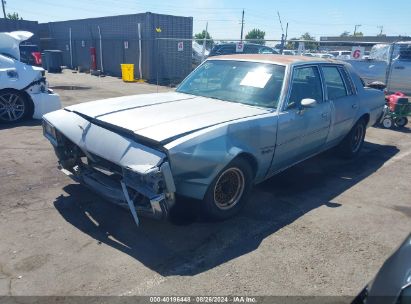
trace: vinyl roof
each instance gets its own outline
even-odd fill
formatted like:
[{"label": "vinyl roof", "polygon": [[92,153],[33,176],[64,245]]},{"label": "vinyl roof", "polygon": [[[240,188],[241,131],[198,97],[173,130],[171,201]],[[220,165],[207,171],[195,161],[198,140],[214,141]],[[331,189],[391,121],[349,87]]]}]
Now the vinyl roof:
[{"label": "vinyl roof", "polygon": [[286,55],[264,54],[237,54],[233,55],[229,55],[217,56],[209,57],[209,60],[238,60],[262,62],[267,62],[284,65],[288,65],[298,63],[311,63],[309,62],[316,63],[321,62],[328,63],[335,63],[338,61],[331,59],[326,59],[317,57],[299,56]]}]

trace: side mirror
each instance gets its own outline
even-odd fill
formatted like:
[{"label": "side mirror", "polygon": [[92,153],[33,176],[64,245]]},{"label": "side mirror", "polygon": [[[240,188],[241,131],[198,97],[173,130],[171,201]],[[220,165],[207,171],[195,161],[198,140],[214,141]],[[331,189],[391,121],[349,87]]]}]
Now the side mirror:
[{"label": "side mirror", "polygon": [[315,99],[307,98],[303,99],[302,98],[301,104],[302,108],[311,108],[315,107],[317,103]]}]

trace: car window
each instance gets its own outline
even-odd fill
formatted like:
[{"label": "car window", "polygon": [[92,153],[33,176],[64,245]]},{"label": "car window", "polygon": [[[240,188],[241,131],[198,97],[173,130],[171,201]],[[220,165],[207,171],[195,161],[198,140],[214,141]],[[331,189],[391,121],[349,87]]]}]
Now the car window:
[{"label": "car window", "polygon": [[298,108],[302,100],[306,98],[310,98],[314,99],[318,102],[323,102],[323,95],[321,81],[319,72],[318,67],[314,66],[308,66],[310,67],[295,68],[293,72],[291,88],[291,91],[287,107],[287,109],[291,109]]},{"label": "car window", "polygon": [[324,79],[329,100],[333,100],[347,96],[347,91],[343,79],[339,70],[339,67],[335,66],[326,66],[322,68]]},{"label": "car window", "polygon": [[346,86],[347,90],[347,94],[350,95],[356,94],[355,93],[354,85],[352,79],[345,68],[344,67],[340,67],[339,69],[344,79]]},{"label": "car window", "polygon": [[233,46],[224,46],[220,48],[217,52],[217,54],[225,55],[229,54],[233,54],[235,51],[235,47]]},{"label": "car window", "polygon": [[263,49],[262,47],[259,51],[260,54],[274,54],[274,51],[272,49],[265,47]]},{"label": "car window", "polygon": [[186,78],[181,85],[177,88],[177,92],[234,102],[264,107],[276,108],[278,103],[283,83],[285,68],[284,66],[254,62],[247,62],[227,60],[209,60]]},{"label": "car window", "polygon": [[244,52],[247,53],[251,54],[255,54],[259,53],[259,47],[254,45],[245,44],[244,47]]}]

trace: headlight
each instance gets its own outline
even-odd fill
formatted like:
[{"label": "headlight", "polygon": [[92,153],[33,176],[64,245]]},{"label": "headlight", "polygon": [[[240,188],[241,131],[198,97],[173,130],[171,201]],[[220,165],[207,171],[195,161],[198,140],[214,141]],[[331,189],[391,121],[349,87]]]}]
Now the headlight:
[{"label": "headlight", "polygon": [[18,72],[14,69],[10,70],[7,71],[7,76],[12,79],[18,79]]},{"label": "headlight", "polygon": [[44,135],[50,139],[53,139],[57,144],[57,140],[56,131],[54,127],[55,126],[53,126],[45,120],[43,118],[43,131]]},{"label": "headlight", "polygon": [[126,185],[136,190],[142,194],[150,198],[155,194],[159,194],[164,187],[163,184],[163,177],[161,173],[157,167],[143,174],[132,171],[130,168],[123,168],[123,177]]}]

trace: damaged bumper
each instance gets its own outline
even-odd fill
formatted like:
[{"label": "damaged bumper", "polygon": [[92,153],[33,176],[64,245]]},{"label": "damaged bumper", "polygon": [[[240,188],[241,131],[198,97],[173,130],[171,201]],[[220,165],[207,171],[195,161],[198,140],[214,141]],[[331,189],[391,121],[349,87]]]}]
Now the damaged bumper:
[{"label": "damaged bumper", "polygon": [[153,181],[152,185],[164,183],[169,185],[164,191],[153,191],[147,186],[140,183],[139,180],[147,178],[148,175],[144,175],[134,172],[127,168],[123,168],[123,174],[122,178],[114,178],[96,169],[86,166],[78,167],[74,167],[73,172],[66,169],[61,166],[59,167],[62,172],[74,180],[86,186],[93,191],[107,200],[124,208],[129,208],[137,225],[139,224],[139,215],[156,219],[166,219],[169,214],[170,208],[174,205],[175,199],[174,195],[175,189],[168,163],[164,162],[160,168],[157,168],[150,173],[150,177]]},{"label": "damaged bumper", "polygon": [[[107,200],[130,210],[137,225],[139,221],[138,216],[140,215],[157,219],[164,219],[168,217],[170,209],[174,204],[176,189],[166,153],[138,143],[137,140],[121,135],[86,121],[75,114],[60,110],[46,115],[43,120],[43,134],[53,145],[60,164],[60,170],[74,180],[86,186]],[[65,134],[61,133],[50,120],[56,123],[66,122]],[[64,114],[64,121],[60,116]]]}]

